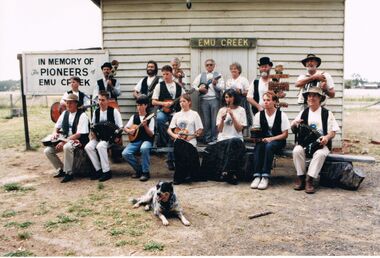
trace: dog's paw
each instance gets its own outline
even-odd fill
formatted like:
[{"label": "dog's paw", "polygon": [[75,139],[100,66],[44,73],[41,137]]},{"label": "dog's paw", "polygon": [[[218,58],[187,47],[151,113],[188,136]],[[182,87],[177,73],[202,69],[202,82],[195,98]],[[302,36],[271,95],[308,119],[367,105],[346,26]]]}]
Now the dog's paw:
[{"label": "dog's paw", "polygon": [[145,205],[144,209],[145,211],[149,211],[150,209],[150,205]]},{"label": "dog's paw", "polygon": [[190,226],[191,224],[188,220],[184,219],[183,221],[182,219],[182,223],[186,226]]},{"label": "dog's paw", "polygon": [[168,226],[169,225],[169,221],[167,220],[162,220],[162,222],[164,226]]},{"label": "dog's paw", "polygon": [[139,206],[139,204],[137,203],[133,205],[133,208],[138,208]]}]

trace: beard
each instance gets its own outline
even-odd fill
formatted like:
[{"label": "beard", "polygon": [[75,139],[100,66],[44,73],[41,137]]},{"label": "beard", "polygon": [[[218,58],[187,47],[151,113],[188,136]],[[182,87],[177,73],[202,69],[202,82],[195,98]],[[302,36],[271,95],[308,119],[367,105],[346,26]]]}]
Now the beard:
[{"label": "beard", "polygon": [[261,72],[260,75],[262,77],[267,77],[269,75],[268,72]]},{"label": "beard", "polygon": [[313,66],[308,66],[310,67],[306,67],[307,70],[309,74],[314,74],[316,72],[317,68]]},{"label": "beard", "polygon": [[146,71],[149,76],[152,76],[156,74],[155,70],[147,69]]}]

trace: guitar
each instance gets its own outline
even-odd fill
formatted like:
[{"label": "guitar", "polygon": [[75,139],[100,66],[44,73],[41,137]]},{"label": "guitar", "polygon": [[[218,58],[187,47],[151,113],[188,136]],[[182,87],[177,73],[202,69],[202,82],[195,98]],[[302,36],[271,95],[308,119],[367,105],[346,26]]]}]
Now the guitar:
[{"label": "guitar", "polygon": [[[140,127],[144,126],[142,121],[139,125],[134,124],[128,129],[135,129],[135,130],[134,134],[132,134],[126,133],[128,134],[128,138],[130,142],[136,140],[137,137],[139,132]],[[149,114],[145,119],[144,117],[144,121],[150,120],[152,118],[156,116],[156,114],[154,113]]]},{"label": "guitar", "polygon": [[[171,99],[163,100],[163,102],[172,102],[172,105],[168,107],[164,107],[163,105],[162,110],[165,113],[170,113],[174,112],[174,107],[178,102],[180,100],[181,96],[178,97],[174,99],[175,100]],[[188,94],[193,94],[191,93],[195,92],[195,88],[193,88],[185,92]]]},{"label": "guitar", "polygon": [[205,92],[201,92],[201,93],[206,94],[209,88],[210,84],[212,84],[212,82],[215,78],[215,80],[219,80],[222,76],[220,73],[219,75],[213,78],[208,80],[205,84],[203,83],[202,83],[197,87],[199,88],[201,86],[205,86],[206,91]]}]

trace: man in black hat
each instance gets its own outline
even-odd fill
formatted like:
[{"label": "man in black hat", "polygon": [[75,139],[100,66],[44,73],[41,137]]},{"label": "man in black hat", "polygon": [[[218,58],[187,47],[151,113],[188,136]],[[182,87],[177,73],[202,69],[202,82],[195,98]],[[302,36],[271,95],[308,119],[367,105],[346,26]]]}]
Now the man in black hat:
[{"label": "man in black hat", "polygon": [[113,78],[112,69],[113,68],[111,63],[109,62],[105,62],[101,67],[103,74],[103,78],[98,80],[93,92],[93,100],[97,101],[99,91],[104,90],[108,91],[110,95],[110,99],[114,99],[117,103],[117,98],[120,94],[120,82]]},{"label": "man in black hat", "polygon": [[[295,84],[296,87],[300,88],[300,92],[298,98],[298,102],[301,106],[301,110],[307,107],[307,100],[303,97],[303,93],[309,90],[309,88],[318,86],[322,89],[324,97],[325,95],[332,99],[335,95],[334,82],[330,74],[326,72],[321,71],[317,69],[321,64],[321,58],[320,58],[313,54],[308,54],[306,58],[300,61],[307,70],[307,74],[300,75],[297,80]],[[325,106],[325,101],[323,101],[321,106]]]},{"label": "man in black hat", "polygon": [[[138,178],[142,181],[147,181],[150,177],[150,151],[152,147],[153,140],[154,134],[154,118],[147,119],[147,109],[149,101],[148,97],[145,95],[141,95],[136,99],[137,107],[137,113],[132,116],[124,127],[124,131],[129,134],[133,135],[137,134],[134,140],[131,141],[123,151],[122,154],[123,157],[131,166],[134,169],[135,173],[132,177],[134,178]],[[141,164],[139,164],[135,156],[137,152],[141,152]],[[137,130],[136,126],[140,125],[141,124],[143,125]]]},{"label": "man in black hat", "polygon": [[252,110],[253,114],[255,114],[259,111],[263,111],[263,94],[268,91],[268,85],[270,81],[270,70],[272,69],[273,65],[269,57],[263,57],[259,59],[258,67],[259,65],[260,78],[253,81],[250,86],[247,95],[247,100],[252,106]]}]

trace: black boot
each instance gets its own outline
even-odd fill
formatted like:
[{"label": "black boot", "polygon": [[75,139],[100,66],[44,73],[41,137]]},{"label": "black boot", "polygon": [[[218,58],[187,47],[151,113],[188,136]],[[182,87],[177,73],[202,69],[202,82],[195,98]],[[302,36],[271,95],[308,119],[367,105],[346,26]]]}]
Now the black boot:
[{"label": "black boot", "polygon": [[62,168],[57,172],[59,173],[53,176],[55,178],[64,177],[65,175],[65,173]]},{"label": "black boot", "polygon": [[96,171],[90,175],[90,180],[95,180],[99,179],[102,175],[103,173],[101,169],[97,171]]},{"label": "black boot", "polygon": [[72,178],[74,178],[72,174],[65,174],[65,175],[62,181],[61,182],[61,183],[65,183],[70,181],[74,179]]},{"label": "black boot", "polygon": [[103,182],[108,180],[112,178],[112,174],[111,171],[107,171],[109,172],[102,173],[101,177],[99,179],[100,182]]}]

